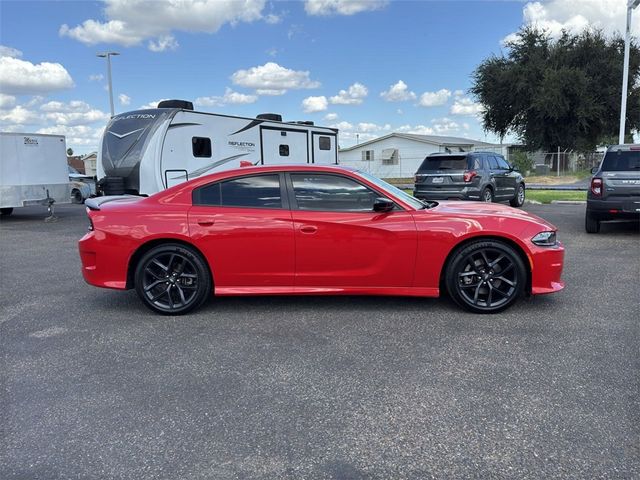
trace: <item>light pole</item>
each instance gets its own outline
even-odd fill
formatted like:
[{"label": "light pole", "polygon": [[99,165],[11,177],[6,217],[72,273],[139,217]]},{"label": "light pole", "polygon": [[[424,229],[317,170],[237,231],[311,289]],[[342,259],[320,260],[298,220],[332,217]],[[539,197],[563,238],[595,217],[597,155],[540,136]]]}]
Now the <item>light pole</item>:
[{"label": "light pole", "polygon": [[97,57],[108,59],[107,60],[108,88],[110,101],[110,107],[111,117],[115,116],[114,115],[114,110],[113,93],[112,86],[111,63],[111,59],[110,61],[111,56],[121,55],[117,52],[105,52],[103,53],[98,53]]},{"label": "light pole", "polygon": [[632,11],[634,9],[640,4],[640,0],[628,0],[627,9],[625,43],[624,58],[622,91],[620,120],[619,137],[619,144],[624,144],[624,140],[626,116],[627,95],[628,85],[629,56],[630,46],[630,35]]}]

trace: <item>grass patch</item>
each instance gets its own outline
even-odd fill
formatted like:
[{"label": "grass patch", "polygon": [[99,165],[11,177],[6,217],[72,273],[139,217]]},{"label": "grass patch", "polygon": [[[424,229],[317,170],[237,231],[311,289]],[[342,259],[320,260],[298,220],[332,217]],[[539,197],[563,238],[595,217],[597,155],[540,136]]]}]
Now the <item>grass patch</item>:
[{"label": "grass patch", "polygon": [[587,193],[586,191],[577,191],[555,190],[534,190],[526,189],[526,199],[533,200],[543,203],[550,203],[555,200],[568,201],[586,201]]}]

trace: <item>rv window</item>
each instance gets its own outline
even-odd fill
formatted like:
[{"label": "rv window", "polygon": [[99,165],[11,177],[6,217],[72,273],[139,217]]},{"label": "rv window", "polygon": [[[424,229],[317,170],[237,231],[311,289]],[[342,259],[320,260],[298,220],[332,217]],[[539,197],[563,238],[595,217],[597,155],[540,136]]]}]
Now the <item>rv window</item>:
[{"label": "rv window", "polygon": [[194,157],[212,157],[211,139],[206,137],[192,137],[192,148]]},{"label": "rv window", "polygon": [[282,143],[279,147],[279,155],[282,156],[289,156],[289,146],[287,145],[282,145]]},{"label": "rv window", "polygon": [[330,137],[324,136],[320,136],[319,139],[319,149],[322,150],[331,150],[331,141]]}]

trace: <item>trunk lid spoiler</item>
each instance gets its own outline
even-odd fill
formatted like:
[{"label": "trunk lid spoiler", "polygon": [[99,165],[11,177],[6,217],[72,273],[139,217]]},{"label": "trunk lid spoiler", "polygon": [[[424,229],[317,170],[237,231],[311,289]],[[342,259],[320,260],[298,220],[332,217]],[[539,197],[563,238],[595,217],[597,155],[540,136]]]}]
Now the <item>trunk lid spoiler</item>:
[{"label": "trunk lid spoiler", "polygon": [[101,206],[107,203],[117,201],[136,200],[140,200],[147,197],[145,197],[134,195],[115,195],[111,196],[105,196],[90,198],[85,200],[85,206],[91,210],[97,211],[101,210]]}]

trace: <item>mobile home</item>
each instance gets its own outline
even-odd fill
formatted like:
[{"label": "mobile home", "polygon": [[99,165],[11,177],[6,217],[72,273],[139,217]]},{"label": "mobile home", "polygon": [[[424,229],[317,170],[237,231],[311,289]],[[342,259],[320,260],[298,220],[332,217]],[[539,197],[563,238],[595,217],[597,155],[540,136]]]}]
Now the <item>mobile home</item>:
[{"label": "mobile home", "polygon": [[149,195],[190,179],[218,171],[238,167],[244,164],[334,164],[338,163],[337,148],[337,129],[316,126],[311,122],[283,122],[279,114],[263,114],[253,118],[248,118],[194,111],[190,101],[161,101],[156,109],[140,110],[120,114],[112,118],[106,128],[98,154],[97,174],[102,192],[107,195],[128,194]]}]

